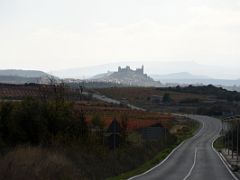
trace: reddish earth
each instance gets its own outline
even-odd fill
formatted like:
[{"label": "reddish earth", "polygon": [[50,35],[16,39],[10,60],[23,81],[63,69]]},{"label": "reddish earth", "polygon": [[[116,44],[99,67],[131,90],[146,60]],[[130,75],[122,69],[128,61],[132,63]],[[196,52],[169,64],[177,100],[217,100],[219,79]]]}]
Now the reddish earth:
[{"label": "reddish earth", "polygon": [[128,108],[118,107],[111,106],[103,103],[78,102],[76,106],[77,109],[80,109],[86,113],[87,122],[91,123],[91,119],[95,116],[97,115],[101,117],[101,118],[104,122],[105,127],[108,127],[111,123],[114,118],[116,118],[120,123],[121,119],[121,115],[126,115],[128,118],[128,123],[127,130],[130,131],[145,127],[146,127],[159,123],[163,125],[165,127],[169,128],[171,127],[171,123],[173,119],[173,116],[166,114],[157,113],[140,111],[141,110],[132,110]]},{"label": "reddish earth", "polygon": [[[164,127],[170,128],[173,117],[168,114],[163,114],[150,112],[146,112],[137,110],[132,110],[125,107],[121,107],[117,105],[112,105],[95,100],[87,100],[83,101],[77,101],[75,105],[76,109],[84,111],[86,114],[87,120],[90,124],[92,118],[96,115],[99,115],[103,120],[106,128],[107,128],[114,118],[121,122],[121,116],[125,114],[128,118],[128,124],[127,128],[129,132],[136,129],[145,127],[150,126],[157,123],[161,123]],[[39,85],[12,85],[0,84],[0,98],[21,99],[28,96],[39,97],[45,95],[51,95],[53,92],[53,87],[49,86]],[[68,89],[67,93],[67,95],[76,95],[76,92],[74,90]],[[135,91],[139,89],[132,89],[134,94],[141,94],[141,92]],[[120,94],[126,94],[121,92]],[[142,90],[147,90],[146,88]],[[144,92],[146,91],[141,91]]]}]

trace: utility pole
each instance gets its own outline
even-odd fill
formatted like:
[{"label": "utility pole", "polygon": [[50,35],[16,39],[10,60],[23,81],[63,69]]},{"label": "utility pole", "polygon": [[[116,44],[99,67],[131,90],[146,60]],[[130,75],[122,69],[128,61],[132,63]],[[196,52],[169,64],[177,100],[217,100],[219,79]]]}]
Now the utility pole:
[{"label": "utility pole", "polygon": [[235,119],[237,120],[237,164],[238,166],[239,154],[239,118]]},{"label": "utility pole", "polygon": [[116,132],[117,132],[116,128],[116,124],[114,124],[113,129],[113,139],[114,137],[113,144],[113,149],[115,152],[116,146]]},{"label": "utility pole", "polygon": [[165,126],[164,128],[164,141],[165,145],[167,141],[167,130]]},{"label": "utility pole", "polygon": [[233,155],[234,156],[233,152],[234,154],[234,122],[232,118],[231,125],[232,139],[232,151],[231,149],[232,153],[232,159],[234,158]]},{"label": "utility pole", "polygon": [[225,141],[224,146],[225,151],[227,147],[227,133],[226,122],[227,121],[223,120],[224,126],[224,139]]},{"label": "utility pole", "polygon": [[228,128],[227,133],[227,142],[228,140],[227,145],[227,154],[229,155],[230,139],[229,126],[229,121],[227,121],[227,130]]},{"label": "utility pole", "polygon": [[226,143],[224,141],[224,123],[223,118],[221,121],[222,127],[221,131],[222,143],[222,144]]}]

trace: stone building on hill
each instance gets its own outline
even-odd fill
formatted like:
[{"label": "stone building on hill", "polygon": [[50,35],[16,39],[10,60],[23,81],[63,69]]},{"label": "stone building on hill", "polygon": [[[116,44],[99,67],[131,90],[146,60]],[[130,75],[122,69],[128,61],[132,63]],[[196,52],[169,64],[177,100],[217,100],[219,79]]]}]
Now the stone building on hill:
[{"label": "stone building on hill", "polygon": [[144,75],[144,67],[143,64],[141,68],[137,68],[135,71],[130,68],[130,66],[126,66],[126,68],[121,68],[119,65],[118,69],[118,72],[121,73],[137,73],[143,75]]},{"label": "stone building on hill", "polygon": [[93,79],[96,81],[103,82],[109,82],[113,83],[126,85],[131,86],[145,86],[160,87],[161,85],[162,84],[158,81],[155,81],[150,77],[146,74],[144,72],[144,66],[140,67],[142,68],[137,68],[136,70],[132,70],[129,65],[124,68],[120,67],[118,67],[118,71],[110,73],[106,73],[106,74],[99,76],[95,76],[100,78],[98,78]]}]

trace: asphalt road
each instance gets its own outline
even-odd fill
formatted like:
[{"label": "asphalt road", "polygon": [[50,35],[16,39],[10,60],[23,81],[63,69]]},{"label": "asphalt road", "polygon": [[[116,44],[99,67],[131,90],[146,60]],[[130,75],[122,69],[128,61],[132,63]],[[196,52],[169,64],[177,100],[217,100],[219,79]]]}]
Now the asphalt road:
[{"label": "asphalt road", "polygon": [[198,133],[193,137],[187,140],[182,144],[165,160],[161,163],[145,173],[129,179],[140,180],[232,180],[236,179],[227,168],[222,161],[215,150],[213,149],[212,144],[218,135],[221,129],[221,122],[216,119],[204,116],[188,116],[202,123],[202,127]]},{"label": "asphalt road", "polygon": [[[107,97],[103,95],[91,93],[85,92],[83,92],[84,95],[88,95],[91,94],[93,98],[97,99],[101,101],[103,101],[109,103],[120,105],[121,103],[120,101]],[[127,106],[132,109],[145,111],[145,109],[137,107],[133,105],[129,104],[124,104]]]}]

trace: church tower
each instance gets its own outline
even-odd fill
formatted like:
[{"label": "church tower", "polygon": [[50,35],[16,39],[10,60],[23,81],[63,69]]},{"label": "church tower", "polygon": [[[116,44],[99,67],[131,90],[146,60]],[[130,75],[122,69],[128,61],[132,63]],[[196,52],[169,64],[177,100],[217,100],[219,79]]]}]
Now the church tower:
[{"label": "church tower", "polygon": [[120,71],[122,70],[120,66],[118,68],[118,72],[122,72]]}]

